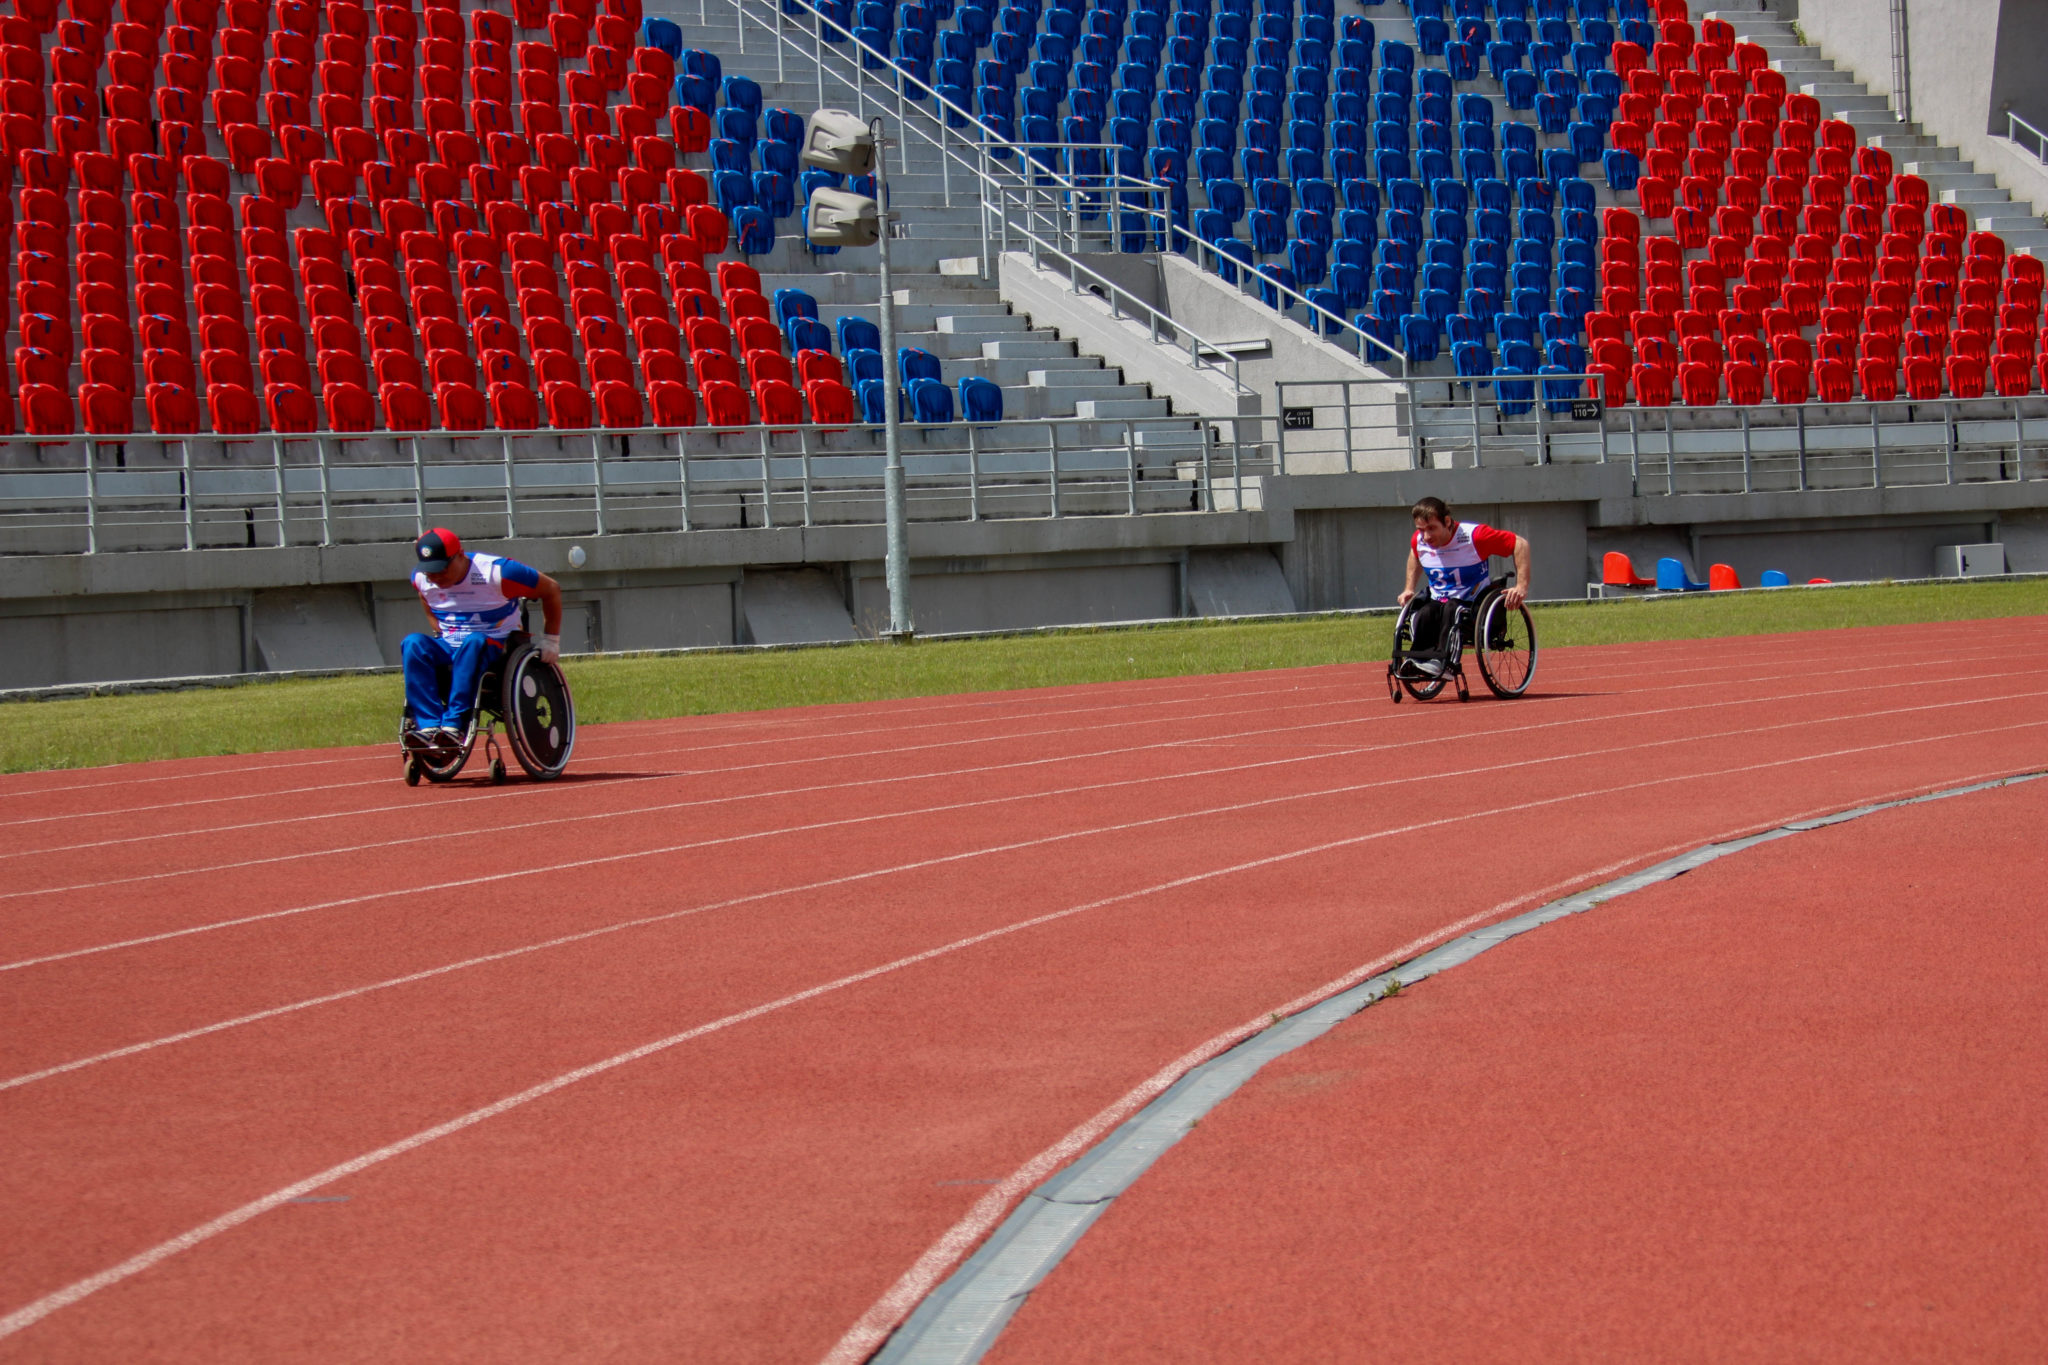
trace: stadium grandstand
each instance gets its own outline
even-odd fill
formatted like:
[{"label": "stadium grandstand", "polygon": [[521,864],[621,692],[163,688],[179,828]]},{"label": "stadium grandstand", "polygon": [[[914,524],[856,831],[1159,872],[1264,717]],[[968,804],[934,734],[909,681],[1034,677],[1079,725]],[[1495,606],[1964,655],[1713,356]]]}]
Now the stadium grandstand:
[{"label": "stadium grandstand", "polygon": [[[397,432],[826,424],[880,420],[878,335],[871,319],[799,278],[834,274],[829,252],[799,243],[808,194],[839,177],[798,166],[806,112],[767,103],[758,66],[788,67],[780,48],[749,64],[633,0],[473,8],[276,0],[20,0],[4,27],[0,138],[13,172],[13,429],[28,434]],[[1608,404],[1706,404],[2024,395],[2039,382],[2041,265],[1986,231],[1768,66],[1767,50],[1675,0],[1414,3],[1338,15],[1333,0],[1014,0],[1009,4],[783,0],[780,19],[847,46],[955,133],[1073,183],[1151,185],[1121,210],[1121,249],[1193,252],[1334,333],[1357,332],[1367,358],[1416,374],[1446,356],[1459,377],[1592,374]],[[917,421],[998,421],[1019,406],[1001,384],[906,347],[902,403]]]},{"label": "stadium grandstand", "polygon": [[[1887,101],[1807,76],[1826,64],[1769,12],[1713,13],[1668,0],[663,0],[500,0],[466,8],[436,0],[14,0],[0,28],[0,146],[10,173],[9,391],[0,415],[0,519],[17,556],[385,544],[437,523],[505,539],[879,523],[885,414],[903,420],[913,522],[1259,514],[1286,475],[1592,463],[1625,470],[1598,498],[2025,483],[2046,438],[2039,220],[2002,207]],[[894,290],[881,297],[877,249],[813,243],[808,205],[824,189],[887,199]],[[879,124],[886,175],[848,180],[802,158],[813,111],[838,108]],[[1328,595],[1300,583],[1261,602],[1350,604],[1358,579]],[[1267,531],[1140,531],[1179,548]],[[886,392],[880,322],[892,311],[897,392]],[[1668,544],[1589,547],[1587,582],[1607,548],[1662,559]],[[1567,480],[1539,498],[1586,500]]]}]

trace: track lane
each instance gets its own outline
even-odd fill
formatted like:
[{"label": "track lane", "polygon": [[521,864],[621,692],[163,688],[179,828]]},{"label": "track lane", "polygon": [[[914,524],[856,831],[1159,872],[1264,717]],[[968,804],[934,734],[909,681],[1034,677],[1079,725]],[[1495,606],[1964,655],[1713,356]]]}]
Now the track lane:
[{"label": "track lane", "polygon": [[[1016,874],[1020,880],[1012,893],[1011,899],[1022,896],[1028,892],[1036,875],[1036,869],[1027,867],[1018,869]],[[1191,856],[1199,855],[1202,848],[1201,841],[1192,841],[1186,851]],[[1668,778],[1664,780],[1678,780],[1675,778]],[[1730,795],[1740,796],[1739,792]]]},{"label": "track lane", "polygon": [[[2040,1164],[2048,1111],[2038,1079],[2048,1067],[2048,938],[2033,890],[2047,873],[2048,782],[1878,814],[1757,848],[1542,929],[1365,1012],[1264,1070],[1147,1173],[1024,1305],[989,1362],[1316,1357],[1334,1340],[1401,1340],[1403,1354],[1424,1361],[1671,1358],[2036,1360],[2048,1349],[2048,1210]],[[1360,1237],[1397,1208],[1399,1236]]]},{"label": "track lane", "polygon": [[[1041,1136],[1041,1120],[1076,1101],[1074,1067],[1100,1057],[1103,1037],[1085,1016],[1099,1002],[1127,1000],[1135,965],[1158,1008],[1110,1031],[1127,1054],[1145,1051],[1215,1002],[1217,983],[1202,980],[1208,944],[1171,941],[1191,910],[1213,914],[1222,909],[1201,895],[1191,904],[1161,900],[1145,923],[1124,925],[1068,966],[1078,1008],[1047,1020],[1035,981],[1045,958],[1017,939],[994,951],[1022,955],[912,993],[826,1003],[775,1017],[798,1035],[735,1029],[718,1037],[743,1049],[729,1064],[709,1053],[662,1077],[637,1069],[588,1092],[600,1113],[563,1111],[552,1101],[510,1122],[533,1132],[496,1128],[456,1167],[453,1147],[407,1155],[406,1171],[351,1177],[352,1198],[378,1210],[377,1262],[344,1290],[325,1256],[353,1257],[367,1244],[354,1232],[319,1257],[330,1269],[289,1278],[290,1327],[318,1324],[336,1351],[355,1350],[396,1301],[462,1326],[460,1353],[476,1349],[460,1304],[437,1297],[454,1289],[450,1220],[481,1219],[494,1235],[459,1271],[506,1284],[590,1272],[578,1282],[576,1323],[647,1306],[649,1336],[632,1335],[626,1349],[684,1349],[694,1360],[795,1353],[817,1324],[808,1298],[785,1293],[791,1265],[818,1259],[818,1221],[842,1215],[894,1221],[907,1202],[948,1219],[975,1190],[958,1184],[1013,1150],[1012,1133]],[[141,1277],[112,1292],[152,1296],[144,1317],[161,1340],[218,1341],[221,1320],[197,1309],[220,1306],[226,1287],[210,1277],[197,1299],[186,1259],[166,1278]],[[578,1328],[549,1318],[545,1305],[519,1303],[481,1339],[487,1352],[525,1338],[574,1355]],[[289,1226],[265,1220],[235,1231],[262,1244],[225,1250],[233,1264],[275,1284],[283,1257],[308,1253]],[[964,1062],[1004,1056],[1003,1087],[1025,1080],[1037,1104],[991,1104],[987,1077]],[[1272,888],[1279,897],[1331,895],[1328,869],[1295,869]],[[706,1301],[751,1304],[752,1314],[718,1315],[679,1337],[678,1306]],[[908,1086],[895,1051],[879,1057],[865,1044],[881,1012],[912,1055]],[[563,1227],[604,1228],[569,1264],[562,1262]],[[960,1027],[935,1037],[927,1025],[933,1004],[953,1001]],[[268,1314],[239,1297],[228,1311],[239,1335]],[[1236,901],[1242,931],[1272,926],[1267,907]],[[874,1132],[877,1089],[905,1128]],[[846,1158],[825,1174],[798,1158],[826,1149]],[[933,1180],[906,1186],[901,1165],[907,1152]],[[1153,957],[1140,960],[1106,951],[1127,935]],[[1753,805],[1754,781],[1729,783],[1728,800]],[[1289,938],[1277,946],[1292,965],[1309,946]],[[560,1145],[574,1129],[586,1147],[570,1161]],[[1484,869],[1475,880],[1511,884],[1517,874]],[[650,1266],[639,1259],[658,1245],[672,1259]],[[862,1222],[860,1244],[871,1255],[876,1229]],[[1955,740],[1943,752],[1964,759],[1967,741]],[[806,1211],[795,1221],[773,1215],[792,1206]],[[401,1288],[435,1286],[425,1301]],[[807,1059],[790,1077],[790,1056]]]},{"label": "track lane", "polygon": [[[1258,696],[1273,692],[1352,687],[1349,676],[1323,681],[1328,675],[1360,675],[1362,700],[1375,700],[1381,688],[1375,665],[1338,665],[1246,675],[1226,675],[1227,684],[1207,679],[1204,687],[1188,687],[1183,679],[1183,694],[1164,698],[1146,697],[1107,705],[1096,699],[1089,689],[1124,688],[1127,684],[1090,684],[1070,689],[1049,689],[1051,704],[1037,692],[988,694],[988,700],[965,708],[939,706],[908,712],[915,717],[890,725],[859,724],[846,706],[816,708],[821,724],[838,723],[840,729],[815,736],[791,725],[767,725],[758,743],[794,741],[816,744],[818,740],[896,734],[950,725],[1009,722],[1176,704],[1198,704],[1215,697]],[[295,769],[315,760],[260,765],[255,787],[176,800],[154,793],[135,803],[72,810],[45,799],[53,808],[18,822],[25,833],[40,824],[162,815],[196,804],[201,808],[288,795],[308,796],[377,786],[379,777],[351,777],[344,781],[314,783],[289,791],[277,791],[264,783],[296,779],[275,777],[271,769]],[[718,728],[704,723],[714,718],[696,717],[681,723],[670,721],[631,722],[605,727],[590,738],[590,756],[616,767],[616,760],[751,747],[736,742],[646,748],[648,739],[701,730],[716,734]],[[1738,643],[1754,645],[1760,658],[1796,664],[1800,657],[1791,651],[1771,648],[1783,637],[1765,636]],[[1665,673],[1720,671],[1743,667],[1725,662],[1701,664],[1675,660],[1659,668]],[[1546,670],[1546,685],[1570,685],[1571,678],[1557,676],[1557,667],[1571,668],[1563,656],[1571,652],[1552,651]],[[353,765],[376,761],[380,753],[388,764],[390,749],[356,750],[335,762]],[[1604,657],[1610,673],[1634,646],[1593,646]],[[925,710],[968,710],[967,720],[931,720]],[[1925,632],[1929,645],[1940,645],[1942,626],[1910,628]],[[414,797],[415,803],[449,795],[429,789]],[[1282,683],[1265,681],[1278,675]],[[10,794],[0,790],[0,802]],[[93,789],[114,785],[95,783]],[[1246,686],[1253,677],[1261,682]]]}]

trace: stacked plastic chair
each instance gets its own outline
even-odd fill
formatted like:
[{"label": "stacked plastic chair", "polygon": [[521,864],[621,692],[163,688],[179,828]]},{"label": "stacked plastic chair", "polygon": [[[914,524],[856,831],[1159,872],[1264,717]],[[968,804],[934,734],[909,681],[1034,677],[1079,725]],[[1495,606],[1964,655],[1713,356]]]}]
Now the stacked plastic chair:
[{"label": "stacked plastic chair", "polygon": [[1759,46],[1739,44],[1726,21],[1706,20],[1695,30],[1683,0],[1665,0],[1657,18],[1624,18],[1611,65],[1628,82],[1611,129],[1615,148],[1641,156],[1636,190],[1642,216],[1610,210],[1601,246],[1601,308],[1588,319],[1592,363],[1611,403],[1632,399],[1644,405],[1918,399],[2028,394],[2039,371],[2042,268],[2032,257],[2010,256],[1995,233],[1973,233],[1961,207],[1931,203],[1925,181],[1896,173],[1888,152],[1861,144],[1849,123],[1823,119],[1817,99],[1790,91]]},{"label": "stacked plastic chair", "polygon": [[[724,255],[767,252],[809,185],[794,161],[803,121],[789,110],[762,109],[757,84],[684,47],[676,23],[639,14],[639,0],[517,0],[511,12],[340,0],[20,0],[0,25],[0,145],[14,182],[6,203],[14,243],[15,411],[29,434],[397,432],[745,423],[852,420],[853,400],[814,304],[780,319]],[[708,322],[725,330],[736,375],[694,344]]]}]

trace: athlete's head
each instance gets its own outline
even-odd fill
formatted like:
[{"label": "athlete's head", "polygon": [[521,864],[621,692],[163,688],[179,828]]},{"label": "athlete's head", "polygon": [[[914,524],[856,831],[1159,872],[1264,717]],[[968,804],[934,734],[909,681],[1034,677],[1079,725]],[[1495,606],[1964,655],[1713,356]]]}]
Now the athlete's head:
[{"label": "athlete's head", "polygon": [[444,588],[456,586],[469,572],[469,560],[458,537],[453,531],[443,528],[435,528],[420,536],[415,543],[416,568],[427,575],[431,581]]},{"label": "athlete's head", "polygon": [[1427,496],[1418,500],[1411,508],[1411,515],[1417,529],[1431,545],[1439,548],[1449,543],[1456,531],[1456,523],[1452,515],[1452,509],[1442,500],[1433,496]]}]

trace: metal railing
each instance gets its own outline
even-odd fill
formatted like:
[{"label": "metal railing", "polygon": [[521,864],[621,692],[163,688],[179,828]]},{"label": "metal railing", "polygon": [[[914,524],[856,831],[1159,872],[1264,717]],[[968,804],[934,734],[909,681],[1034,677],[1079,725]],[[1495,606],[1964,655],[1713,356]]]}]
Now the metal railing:
[{"label": "metal railing", "polygon": [[[1112,196],[1120,213],[1109,222],[1117,230],[1125,202],[1161,191],[1150,182],[1109,172],[1077,175],[1030,156],[1047,145],[1021,142],[992,128],[887,57],[857,43],[852,30],[823,14],[805,0],[732,0],[743,51],[750,17],[760,33],[772,34],[779,79],[787,80],[787,58],[795,55],[815,73],[817,105],[824,107],[841,97],[863,118],[879,114],[895,120],[898,165],[904,174],[912,174],[911,149],[916,145],[937,159],[943,202],[953,205],[955,177],[976,193],[981,215],[981,274],[992,278],[997,255],[1016,246],[1030,250],[1036,263],[1054,262],[1078,292],[1084,288],[1104,298],[1119,318],[1127,315],[1146,324],[1155,342],[1182,350],[1190,367],[1220,369],[1239,392],[1246,391],[1234,356],[1079,259],[1091,239],[1082,212],[1042,213],[1046,194],[1082,208]],[[882,62],[881,71],[868,71],[862,54]]]},{"label": "metal railing", "polygon": [[1419,377],[1396,385],[1361,379],[1282,381],[1276,385],[1281,410],[1280,473],[1330,472],[1341,459],[1342,469],[1459,468],[1604,459],[1602,405],[1590,398],[1592,376],[1584,374]]},{"label": "metal railing", "polygon": [[1605,459],[1629,461],[1635,490],[1642,494],[1707,494],[1869,489],[2018,481],[2048,477],[2048,400],[1985,398],[1914,402],[1784,405],[1702,409],[1629,407],[1606,414]]},{"label": "metal railing", "polygon": [[[885,461],[878,427],[814,427],[656,428],[446,434],[318,433],[237,437],[8,438],[0,442],[0,543],[18,555],[407,541],[436,523],[491,537],[589,535],[881,523]],[[1259,505],[1260,477],[1273,469],[1271,418],[1050,419],[988,424],[908,424],[904,428],[909,517],[914,521],[954,521],[1236,510]]]},{"label": "metal railing", "polygon": [[2008,111],[2008,139],[2028,149],[2036,160],[2048,166],[2048,135],[2015,113]]},{"label": "metal railing", "polygon": [[[1370,468],[1432,468],[1626,462],[1637,495],[1828,491],[2048,479],[2048,397],[1947,399],[1921,401],[1644,407],[1608,407],[1590,396],[1599,390],[1589,375],[1419,377],[1390,395],[1387,386],[1364,380],[1284,381],[1278,385],[1281,407],[1276,472],[1286,474]],[[1412,462],[1399,458],[1405,447],[1416,452]]]}]

